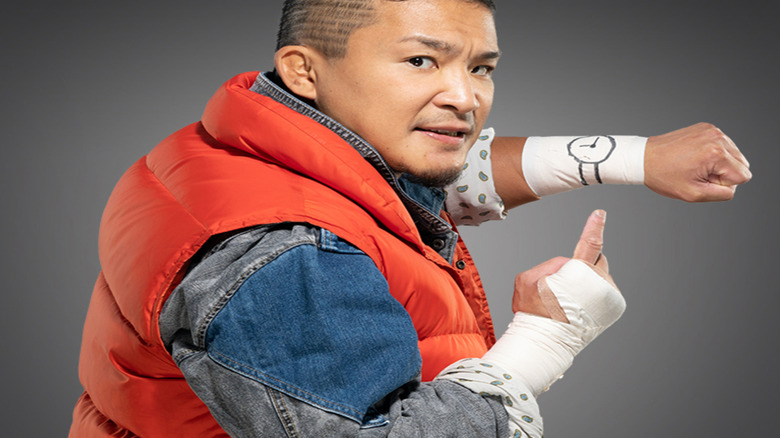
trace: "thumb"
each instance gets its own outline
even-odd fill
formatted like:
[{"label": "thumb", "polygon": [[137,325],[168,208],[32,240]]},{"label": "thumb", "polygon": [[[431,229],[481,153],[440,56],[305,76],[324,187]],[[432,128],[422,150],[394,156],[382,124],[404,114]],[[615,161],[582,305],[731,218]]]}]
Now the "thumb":
[{"label": "thumb", "polygon": [[590,264],[595,264],[601,253],[603,245],[603,233],[605,225],[606,211],[602,210],[595,210],[589,217],[586,223],[580,238],[574,250],[573,258],[578,259]]}]

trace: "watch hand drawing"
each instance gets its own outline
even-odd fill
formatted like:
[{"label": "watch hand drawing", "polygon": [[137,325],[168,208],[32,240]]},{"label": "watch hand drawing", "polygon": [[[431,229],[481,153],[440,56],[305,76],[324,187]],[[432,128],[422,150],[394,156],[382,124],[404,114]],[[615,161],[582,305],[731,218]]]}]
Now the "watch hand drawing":
[{"label": "watch hand drawing", "polygon": [[[575,138],[567,146],[569,155],[577,161],[579,170],[580,182],[585,186],[589,185],[585,175],[585,165],[592,165],[595,179],[598,184],[603,184],[599,171],[599,164],[608,160],[616,146],[616,140],[611,136],[587,136]],[[588,169],[592,166],[587,166]]]}]

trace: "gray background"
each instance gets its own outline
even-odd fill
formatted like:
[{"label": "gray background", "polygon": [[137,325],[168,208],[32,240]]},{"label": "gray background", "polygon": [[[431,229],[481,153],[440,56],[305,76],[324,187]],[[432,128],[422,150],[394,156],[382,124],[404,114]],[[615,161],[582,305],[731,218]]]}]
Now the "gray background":
[{"label": "gray background", "polygon": [[[654,135],[701,121],[713,122],[733,138],[751,162],[754,180],[739,189],[733,202],[693,205],[663,198],[642,187],[595,187],[560,195],[515,210],[507,220],[464,231],[483,274],[498,328],[504,327],[510,318],[509,302],[514,274],[553,256],[570,254],[588,212],[597,207],[608,209],[606,250],[614,276],[630,304],[623,318],[576,359],[574,368],[541,399],[548,437],[633,437],[776,436],[777,389],[778,231],[776,174],[778,161],[778,5],[770,1],[661,1],[649,2],[499,1],[498,26],[504,57],[495,76],[499,93],[490,123],[503,135],[591,134],[596,133]],[[2,311],[3,436],[64,436],[69,426],[72,407],[81,390],[77,377],[80,332],[98,266],[96,243],[100,213],[112,187],[124,170],[167,134],[199,118],[205,101],[223,81],[239,72],[269,68],[281,1],[179,2],[5,2],[0,25],[2,36],[2,200],[4,305]]]}]

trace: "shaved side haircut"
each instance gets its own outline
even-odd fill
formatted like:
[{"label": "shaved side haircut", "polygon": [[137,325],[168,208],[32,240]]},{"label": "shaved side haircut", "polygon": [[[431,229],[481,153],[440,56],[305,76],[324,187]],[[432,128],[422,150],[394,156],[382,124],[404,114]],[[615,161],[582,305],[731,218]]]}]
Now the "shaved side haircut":
[{"label": "shaved side haircut", "polygon": [[[406,1],[404,0],[285,0],[277,40],[277,50],[285,46],[294,45],[303,45],[314,48],[328,58],[341,58],[346,55],[347,44],[350,36],[356,29],[375,23],[375,6],[378,1]],[[452,0],[479,3],[495,12],[495,5],[493,0]]]}]

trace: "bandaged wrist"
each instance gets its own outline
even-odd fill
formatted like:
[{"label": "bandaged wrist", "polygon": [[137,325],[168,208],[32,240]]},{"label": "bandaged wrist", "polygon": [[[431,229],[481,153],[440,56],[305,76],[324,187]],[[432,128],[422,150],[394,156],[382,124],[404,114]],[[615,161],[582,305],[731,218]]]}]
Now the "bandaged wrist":
[{"label": "bandaged wrist", "polygon": [[541,197],[574,189],[589,185],[606,184],[644,184],[644,154],[647,138],[636,136],[615,136],[603,135],[599,136],[545,137],[528,137],[523,150],[522,165],[526,182],[536,195]]},{"label": "bandaged wrist", "polygon": [[625,301],[617,288],[600,276],[587,265],[579,260],[570,260],[557,272],[540,281],[539,287],[548,287],[555,295],[570,323],[566,323],[521,312],[516,313],[507,330],[483,358],[497,364],[523,379],[535,397],[548,389],[571,365],[575,356],[594,339],[621,316],[625,309]]}]

